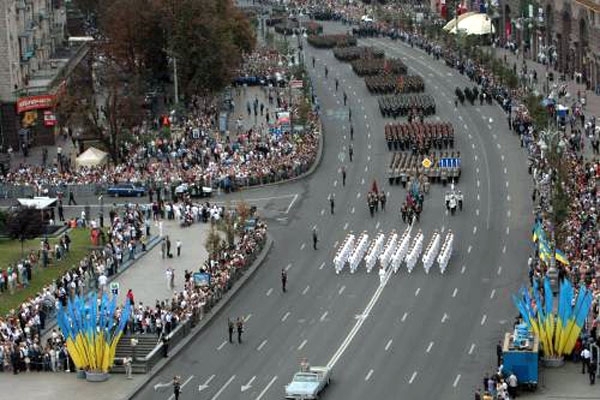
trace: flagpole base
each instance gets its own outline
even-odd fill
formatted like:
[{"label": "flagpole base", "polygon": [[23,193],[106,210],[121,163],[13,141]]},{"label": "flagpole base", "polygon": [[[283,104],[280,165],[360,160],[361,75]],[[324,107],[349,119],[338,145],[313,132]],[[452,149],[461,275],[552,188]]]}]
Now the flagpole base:
[{"label": "flagpole base", "polygon": [[541,359],[544,366],[544,367],[549,368],[558,368],[563,367],[565,363],[564,356],[561,356],[557,357],[542,357]]},{"label": "flagpole base", "polygon": [[86,380],[89,382],[104,382],[108,380],[110,376],[109,373],[99,372],[91,372],[87,371],[86,374]]}]

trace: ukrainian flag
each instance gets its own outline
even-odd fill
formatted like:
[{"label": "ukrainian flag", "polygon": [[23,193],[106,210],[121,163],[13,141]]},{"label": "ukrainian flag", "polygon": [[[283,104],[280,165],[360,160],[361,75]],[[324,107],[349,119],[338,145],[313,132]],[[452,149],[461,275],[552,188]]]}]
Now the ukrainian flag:
[{"label": "ukrainian flag", "polygon": [[535,244],[539,239],[544,240],[545,240],[545,234],[542,226],[540,222],[536,222],[533,228],[532,233],[532,240]]},{"label": "ukrainian flag", "polygon": [[564,265],[569,265],[569,261],[567,257],[564,253],[564,252],[559,249],[556,249],[555,252],[555,259],[559,262]]},{"label": "ukrainian flag", "polygon": [[548,244],[544,239],[540,237],[538,244],[539,246],[539,259],[547,263],[550,261],[550,257],[551,253],[550,248]]}]

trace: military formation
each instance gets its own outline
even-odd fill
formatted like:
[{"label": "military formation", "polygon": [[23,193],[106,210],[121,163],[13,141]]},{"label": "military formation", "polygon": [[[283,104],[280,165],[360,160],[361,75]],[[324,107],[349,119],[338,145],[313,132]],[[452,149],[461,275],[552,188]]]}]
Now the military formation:
[{"label": "military formation", "polygon": [[425,90],[425,86],[423,78],[419,76],[409,75],[397,75],[385,72],[380,74],[372,76],[367,76],[365,79],[365,83],[369,92],[376,95],[409,93],[424,92]]},{"label": "military formation", "polygon": [[473,88],[466,87],[463,89],[456,87],[455,91],[456,97],[457,102],[464,104],[466,100],[473,106],[478,98],[481,106],[485,103],[489,105],[492,105],[493,96],[485,90],[480,91],[475,85]]},{"label": "military formation", "polygon": [[385,137],[389,151],[412,151],[413,153],[428,154],[430,150],[445,150],[454,148],[454,129],[451,123],[445,122],[432,122],[422,123],[417,121],[409,123],[394,123],[386,124],[385,129]]},{"label": "military formation", "polygon": [[388,167],[388,180],[391,185],[400,184],[406,188],[412,176],[417,177],[422,186],[425,193],[428,193],[428,183],[440,183],[445,186],[451,182],[458,182],[461,175],[461,156],[459,151],[446,151],[442,152],[432,152],[423,154],[403,152],[393,152]]},{"label": "military formation", "polygon": [[395,119],[399,117],[405,117],[411,115],[429,116],[435,114],[436,110],[435,101],[431,95],[427,94],[399,94],[379,97],[378,101],[381,114],[384,117],[391,117]]},{"label": "military formation", "polygon": [[338,47],[333,49],[333,53],[336,59],[343,62],[350,62],[361,59],[383,59],[385,54],[383,50],[374,47],[360,46],[354,46],[352,47]]},{"label": "military formation", "polygon": [[392,58],[393,59],[375,58],[361,58],[352,62],[351,65],[354,72],[361,77],[378,75],[384,73],[391,73],[395,75],[407,75],[407,67],[401,60]]},{"label": "military formation", "polygon": [[421,260],[425,274],[429,274],[431,267],[437,262],[441,274],[445,272],[453,250],[454,235],[452,231],[448,231],[445,237],[436,229],[424,250],[425,235],[420,229],[411,239],[412,225],[408,225],[401,236],[394,230],[387,235],[381,232],[377,233],[371,238],[366,231],[362,232],[358,239],[351,233],[347,234],[335,254],[333,263],[336,274],[340,274],[347,265],[351,274],[355,274],[362,264],[368,274],[378,265],[381,278],[389,271],[397,273],[402,265],[406,266],[407,272],[411,273]]},{"label": "military formation", "polygon": [[332,34],[328,35],[308,35],[307,42],[311,45],[316,48],[325,49],[329,49],[337,47],[349,47],[356,46],[357,42],[357,38],[344,34]]}]

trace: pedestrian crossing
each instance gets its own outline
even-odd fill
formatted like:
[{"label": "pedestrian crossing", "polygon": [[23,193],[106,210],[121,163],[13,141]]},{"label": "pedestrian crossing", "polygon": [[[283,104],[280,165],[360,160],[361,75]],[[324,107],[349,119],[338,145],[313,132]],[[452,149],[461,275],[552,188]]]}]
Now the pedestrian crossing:
[{"label": "pedestrian crossing", "polygon": [[413,234],[413,226],[409,225],[400,236],[395,230],[385,234],[381,231],[370,237],[367,231],[363,231],[358,237],[353,233],[348,233],[337,249],[333,260],[334,272],[339,275],[347,268],[350,274],[355,274],[362,266],[369,273],[376,267],[385,272],[391,269],[396,275],[403,266],[410,275],[417,266],[422,265],[424,271],[427,275],[436,264],[441,274],[445,273],[453,253],[454,233],[450,230],[443,237],[443,231],[434,230],[425,248],[425,234],[420,230]]}]

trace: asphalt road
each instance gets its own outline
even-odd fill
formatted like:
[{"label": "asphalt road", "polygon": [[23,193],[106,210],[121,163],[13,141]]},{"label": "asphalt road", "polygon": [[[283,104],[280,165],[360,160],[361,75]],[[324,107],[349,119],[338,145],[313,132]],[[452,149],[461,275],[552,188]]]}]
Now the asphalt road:
[{"label": "asphalt road", "polygon": [[[465,399],[495,363],[495,342],[510,325],[515,312],[509,297],[525,277],[528,236],[532,220],[525,158],[515,136],[508,132],[504,113],[496,106],[462,106],[454,110],[453,88],[470,84],[465,78],[419,50],[385,39],[369,39],[361,43],[382,47],[388,57],[402,57],[414,72],[425,77],[427,92],[436,95],[438,119],[453,122],[457,136],[456,147],[461,151],[463,172],[459,186],[465,196],[465,209],[452,217],[445,214],[442,188],[434,184],[426,200],[421,220],[413,229],[422,229],[427,243],[434,230],[455,231],[455,251],[445,276],[435,269],[427,276],[419,265],[410,276],[404,268],[380,287],[377,273],[367,274],[363,266],[355,275],[334,273],[332,262],[335,251],[347,232],[403,232],[398,210],[406,192],[401,187],[387,185],[385,174],[389,157],[383,134],[385,120],[380,117],[376,99],[367,92],[363,80],[354,75],[349,65],[337,62],[330,51],[306,48],[306,60],[317,57],[317,68],[310,69],[324,116],[324,158],[318,170],[308,178],[299,182],[253,190],[234,195],[230,198],[259,199],[267,210],[275,246],[262,266],[219,316],[136,397],[142,399],[169,399],[170,392],[155,392],[153,386],[180,374],[185,385],[180,399],[282,399],[284,386],[298,369],[300,358],[307,357],[313,365],[334,364],[333,380],[323,397],[329,399],[391,398]],[[374,179],[389,193],[387,210],[371,218],[364,198]],[[227,344],[227,317],[245,316],[247,321],[243,344]],[[348,93],[354,121],[354,162],[348,162],[348,113],[341,100],[342,87]],[[280,291],[280,269],[288,269],[288,294]],[[319,232],[318,250],[312,250],[311,231],[315,225]],[[336,213],[331,216],[327,198],[331,192],[336,196]],[[339,169],[344,164],[348,174],[346,185],[342,187]],[[327,23],[326,31],[346,29],[340,25]],[[340,79],[340,92],[335,93],[334,77]],[[323,79],[325,63],[329,69],[329,79]]]}]

